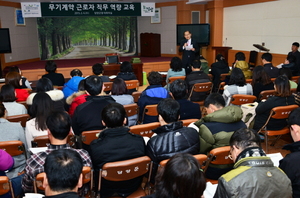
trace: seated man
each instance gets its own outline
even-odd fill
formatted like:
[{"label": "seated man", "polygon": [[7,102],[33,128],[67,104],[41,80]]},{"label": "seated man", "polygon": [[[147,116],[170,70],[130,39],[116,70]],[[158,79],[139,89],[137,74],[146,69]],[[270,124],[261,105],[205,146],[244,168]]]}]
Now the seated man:
[{"label": "seated man", "polygon": [[192,101],[187,100],[187,95],[188,89],[187,91],[187,86],[186,82],[180,79],[176,80],[170,85],[170,94],[180,105],[180,118],[181,120],[190,119],[199,119],[201,118],[201,114],[200,105],[196,103],[190,102]]},{"label": "seated man", "polygon": [[299,161],[300,157],[300,108],[297,108],[289,115],[288,124],[290,128],[291,135],[294,141],[295,142],[284,146],[283,149],[291,151],[291,153],[286,155],[280,162],[279,167],[280,168],[285,172],[291,181],[292,185],[293,193],[293,198],[300,197],[300,167],[298,163],[297,162]]},{"label": "seated man", "polygon": [[260,139],[257,133],[250,129],[240,129],[234,132],[230,140],[231,154],[233,161],[235,162],[234,169],[219,178],[218,185],[214,198],[245,197],[275,197],[288,198],[292,197],[292,193],[291,182],[287,176],[279,168],[274,166],[273,163],[269,157],[267,157],[260,145]]},{"label": "seated man", "polygon": [[142,119],[145,106],[148,105],[158,104],[159,101],[164,98],[168,98],[169,96],[168,91],[164,88],[162,86],[162,82],[163,80],[161,75],[157,72],[150,72],[148,75],[147,79],[150,85],[143,91],[138,101],[139,111],[140,112],[139,119],[141,121],[145,124],[146,123],[156,122],[158,121],[157,116],[151,116],[145,115],[143,121]]},{"label": "seated man", "polygon": [[[240,107],[236,106],[229,106],[225,107],[225,100],[221,95],[216,93],[211,93],[206,99],[204,103],[207,112],[206,116],[196,122],[189,125],[189,126],[194,128],[199,131],[200,145],[200,154],[206,154],[215,148],[229,145],[229,140],[234,131],[241,128],[247,128],[244,122],[242,121],[243,113]],[[210,165],[206,172],[206,177],[210,179],[217,179],[223,174],[227,172],[232,169],[232,165]]]},{"label": "seated man", "polygon": [[115,100],[110,96],[101,96],[101,93],[103,89],[103,84],[101,78],[98,76],[90,76],[86,78],[85,83],[85,89],[89,96],[87,97],[87,101],[77,107],[72,118],[73,127],[72,125],[73,130],[76,135],[80,135],[83,131],[96,130],[100,130],[104,128],[104,127],[101,121],[102,120],[101,116],[101,112],[104,107],[109,104],[115,102]]},{"label": "seated man", "polygon": [[93,166],[88,152],[82,149],[75,149],[71,148],[69,144],[67,144],[68,135],[70,134],[71,130],[71,120],[69,116],[66,112],[53,112],[47,117],[46,124],[48,128],[48,135],[50,142],[46,151],[43,151],[36,154],[31,155],[31,157],[27,160],[25,170],[25,174],[22,180],[22,187],[25,192],[33,192],[33,181],[37,174],[45,171],[43,166],[46,158],[52,151],[60,149],[68,149],[73,150],[79,153],[83,161],[83,166]]},{"label": "seated man", "polygon": [[198,154],[199,150],[199,140],[197,131],[194,128],[184,127],[182,122],[178,121],[180,116],[180,106],[178,102],[173,99],[169,98],[161,100],[158,104],[157,109],[159,116],[159,121],[161,126],[152,131],[157,134],[148,140],[146,152],[151,159],[154,163],[154,172],[151,174],[155,175],[156,169],[158,164],[163,160],[167,159],[171,157],[177,153],[188,153],[193,155]]},{"label": "seated man", "polygon": [[56,150],[50,153],[47,157],[44,165],[45,175],[43,183],[43,187],[45,188],[45,198],[81,198],[77,193],[78,189],[82,186],[82,174],[83,162],[80,155],[76,151],[63,149],[59,149],[61,150]]},{"label": "seated man", "polygon": [[[210,82],[210,79],[208,75],[201,70],[201,62],[197,60],[192,63],[192,72],[188,75],[186,77],[186,82],[188,86],[189,94],[191,93],[192,89],[194,84],[199,83]],[[194,92],[191,97],[190,100],[193,101],[201,101],[205,99],[206,95],[206,93],[196,93]]]},{"label": "seated man", "polygon": [[101,63],[97,63],[93,65],[92,68],[93,74],[100,77],[103,83],[104,82],[110,82],[110,80],[108,76],[105,76],[103,75],[104,71],[103,65]]},{"label": "seated man", "polygon": [[270,77],[271,78],[275,78],[279,76],[279,70],[278,68],[273,66],[272,63],[272,54],[268,53],[263,53],[261,57],[264,68],[267,73]]},{"label": "seated man", "polygon": [[[107,128],[101,132],[98,139],[93,141],[90,146],[91,154],[93,165],[95,171],[99,171],[105,163],[110,162],[121,161],[135,158],[145,156],[145,144],[142,136],[136,135],[129,132],[129,128],[124,126],[127,122],[126,113],[124,108],[121,104],[115,103],[111,103],[105,107],[102,111],[102,115],[103,123]],[[141,177],[125,181],[113,182],[102,179],[101,184],[101,190],[100,192],[101,198],[109,197],[115,194],[119,196],[126,197],[136,190],[141,185],[142,179]]]}]

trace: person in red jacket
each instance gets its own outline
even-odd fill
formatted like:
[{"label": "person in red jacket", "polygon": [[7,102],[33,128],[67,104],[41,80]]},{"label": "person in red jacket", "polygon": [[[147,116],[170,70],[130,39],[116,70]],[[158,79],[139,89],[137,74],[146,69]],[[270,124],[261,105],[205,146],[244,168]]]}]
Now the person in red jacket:
[{"label": "person in red jacket", "polygon": [[15,89],[17,101],[16,99],[17,102],[23,101],[27,101],[26,100],[29,95],[29,94],[28,90],[24,89],[21,88],[22,82],[21,75],[19,73],[15,72],[10,72],[6,74],[5,79],[5,83],[7,84],[11,84]]}]

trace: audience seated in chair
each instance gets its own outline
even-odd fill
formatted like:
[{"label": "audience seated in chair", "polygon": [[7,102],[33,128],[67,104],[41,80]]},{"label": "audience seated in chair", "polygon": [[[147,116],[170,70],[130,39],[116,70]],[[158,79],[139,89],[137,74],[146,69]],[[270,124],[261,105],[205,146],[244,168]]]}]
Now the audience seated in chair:
[{"label": "audience seated in chair", "polygon": [[169,99],[164,99],[159,102],[157,108],[159,120],[161,126],[151,131],[157,134],[150,139],[147,144],[147,148],[146,153],[151,159],[154,163],[153,167],[154,167],[152,174],[155,175],[157,167],[160,161],[167,159],[173,156],[174,154],[184,152],[184,153],[197,154],[199,153],[199,139],[197,131],[195,129],[187,127],[183,127],[183,123],[180,121],[178,121],[180,116],[180,106],[178,102],[174,99],[168,98]]},{"label": "audience seated in chair", "polygon": [[143,198],[186,198],[184,197],[193,198],[200,198],[203,194],[206,187],[206,182],[205,178],[198,161],[191,155],[186,153],[178,153],[172,157],[167,163],[165,167],[158,173],[155,186],[155,194],[150,195]]},{"label": "audience seated in chair", "polygon": [[[121,161],[135,158],[140,157],[145,155],[145,144],[142,136],[136,135],[129,132],[129,128],[124,126],[127,122],[126,113],[124,108],[121,104],[115,103],[111,103],[105,107],[102,111],[102,119],[103,125],[107,127],[99,134],[99,138],[93,141],[90,146],[90,152],[92,159],[93,163],[93,167],[96,172],[95,176],[102,167],[105,163],[110,162]],[[115,182],[109,181],[102,179],[101,184],[101,189],[100,191],[101,197],[109,197],[115,194],[119,196],[126,197],[136,190],[141,185],[142,179],[141,177],[137,178],[126,181]]]},{"label": "audience seated in chair", "polygon": [[288,119],[288,124],[290,127],[290,132],[293,139],[294,143],[288,144],[283,147],[283,149],[290,151],[291,153],[286,155],[280,162],[279,167],[280,168],[285,172],[291,181],[292,185],[293,193],[293,198],[300,197],[300,177],[299,173],[300,171],[300,167],[298,163],[296,162],[299,160],[300,156],[300,108],[298,108],[291,112]]},{"label": "audience seated in chair", "polygon": [[92,75],[94,76],[90,76],[85,79],[85,89],[89,96],[85,99],[88,100],[77,107],[72,118],[73,127],[72,125],[73,130],[76,135],[80,135],[83,131],[96,130],[100,130],[104,128],[104,127],[101,121],[102,120],[101,113],[102,109],[107,105],[116,101],[110,96],[101,96],[101,94],[103,87],[103,83],[100,77],[96,76]]},{"label": "audience seated in chair", "polygon": [[45,175],[44,176],[43,186],[45,189],[45,198],[81,198],[77,193],[78,189],[82,186],[82,177],[83,161],[80,156],[76,151],[63,149],[59,149],[52,152],[48,155],[45,161],[44,168]]},{"label": "audience seated in chair", "polygon": [[262,91],[268,90],[272,90],[274,89],[274,85],[269,76],[264,69],[264,67],[260,66],[256,66],[253,71],[252,80],[252,84],[251,82],[253,89],[253,95],[257,97],[258,100],[259,98],[259,96]]},{"label": "audience seated in chair", "polygon": [[185,69],[186,68],[183,68],[182,60],[178,57],[174,57],[171,59],[170,68],[167,73],[166,80],[166,82],[167,86],[169,82],[169,78],[171,77],[182,76],[186,76]]},{"label": "audience seated in chair", "polygon": [[27,89],[22,89],[22,84],[21,75],[17,72],[10,72],[6,74],[5,79],[5,84],[9,84],[13,86],[15,90],[16,94],[17,102],[26,101],[26,100],[29,95],[29,93]]},{"label": "audience seated in chair", "polygon": [[66,98],[73,94],[74,93],[78,92],[78,86],[81,81],[81,80],[85,79],[82,76],[82,72],[78,69],[73,69],[70,73],[71,79],[66,83],[65,84],[63,88],[64,97]]},{"label": "audience seated in chair", "polygon": [[201,114],[200,105],[196,103],[190,102],[192,101],[187,100],[187,95],[188,91],[186,82],[180,79],[176,80],[170,85],[170,94],[180,105],[180,120],[191,119],[199,119],[201,118]]},{"label": "audience seated in chair", "polygon": [[97,63],[93,65],[92,68],[93,74],[100,77],[103,83],[104,82],[110,82],[110,80],[108,76],[103,75],[104,73],[104,69],[102,64],[101,63]]},{"label": "audience seated in chair", "polygon": [[81,104],[85,102],[86,102],[86,98],[88,95],[85,90],[85,79],[81,80],[78,86],[78,92],[74,93],[66,99],[66,104],[69,105],[70,105],[69,110],[69,115],[72,117],[76,108]]},{"label": "audience seated in chair", "polygon": [[150,85],[143,91],[138,101],[138,105],[140,110],[139,120],[144,122],[144,124],[153,122],[157,122],[157,116],[150,116],[146,115],[144,116],[144,120],[142,120],[143,112],[146,105],[149,105],[158,104],[158,102],[164,98],[169,98],[170,96],[168,92],[165,88],[162,87],[162,75],[157,72],[150,72],[148,75],[147,79]]},{"label": "audience seated in chair", "polygon": [[[200,154],[206,154],[215,148],[229,145],[229,140],[234,131],[241,128],[246,128],[246,124],[242,121],[243,113],[240,107],[236,106],[229,106],[225,107],[225,100],[221,95],[216,93],[212,93],[205,100],[204,104],[207,114],[206,116],[196,122],[189,125],[191,127],[195,128],[199,132],[200,144]],[[221,175],[225,173],[233,167],[231,166],[219,166],[217,167],[211,166],[207,169],[206,174],[207,178],[212,179],[218,179]]]},{"label": "audience seated in chair", "polygon": [[68,136],[71,131],[71,120],[69,116],[66,112],[62,111],[60,112],[54,112],[49,115],[46,122],[50,144],[47,148],[47,150],[32,155],[27,161],[25,170],[25,174],[22,180],[22,187],[25,192],[33,192],[33,181],[36,175],[45,171],[43,166],[45,162],[46,158],[52,151],[60,149],[69,149],[78,152],[81,157],[83,161],[83,166],[93,166],[88,152],[82,149],[75,149],[71,148],[67,142]]},{"label": "audience seated in chair", "polygon": [[26,77],[22,76],[22,72],[18,66],[12,66],[10,67],[9,68],[9,72],[16,72],[20,74],[21,76],[22,83],[21,88],[25,88],[32,89],[29,82]]},{"label": "audience seated in chair", "polygon": [[245,197],[281,197],[288,198],[292,197],[291,181],[289,179],[279,168],[274,166],[273,163],[269,157],[267,157],[260,145],[260,139],[256,132],[250,129],[240,129],[234,132],[230,140],[230,144],[231,150],[230,154],[234,162],[234,169],[219,178],[218,185],[214,198]]},{"label": "audience seated in chair", "polygon": [[[130,62],[126,61],[124,61],[120,66],[120,72],[118,73],[116,78],[120,78],[124,80],[125,81],[132,80],[136,80],[137,78],[134,72],[133,71],[132,64]],[[130,89],[128,93],[131,94],[136,91],[138,90],[134,89]]]},{"label": "audience seated in chair", "polygon": [[229,73],[230,69],[229,69],[227,61],[226,61],[224,56],[222,54],[218,54],[216,57],[216,62],[211,65],[211,73],[213,77],[213,83],[214,89],[213,87],[213,92],[215,92],[217,91],[219,87],[221,74]]},{"label": "audience seated in chair", "polygon": [[235,61],[233,67],[236,68],[240,68],[242,71],[245,77],[245,79],[251,79],[252,75],[252,73],[249,69],[249,64],[245,61],[246,59],[245,54],[242,52],[237,52],[235,55]]},{"label": "audience seated in chair", "polygon": [[273,66],[272,63],[272,54],[268,53],[263,53],[265,54],[262,54],[261,58],[264,68],[266,72],[270,77],[271,78],[275,78],[279,76],[279,70],[278,68]]},{"label": "audience seated in chair", "polygon": [[56,63],[55,62],[51,60],[52,61],[47,61],[45,65],[45,70],[49,73],[44,75],[43,74],[42,78],[46,78],[50,79],[50,80],[54,86],[63,86],[65,84],[65,80],[63,74],[59,73],[56,73],[57,67]]},{"label": "audience seated in chair", "polygon": [[27,114],[27,110],[25,106],[22,104],[16,102],[17,99],[16,96],[15,90],[13,86],[9,84],[8,84],[1,86],[1,91],[0,95],[2,96],[2,101],[7,111],[7,116],[19,115],[23,114]]},{"label": "audience seated in chair", "polygon": [[[275,85],[274,87],[276,92],[276,96],[268,98],[265,102],[260,102],[258,106],[256,107],[255,111],[256,113],[253,129],[257,130],[257,131],[261,129],[261,128],[266,122],[270,114],[271,109],[275,107],[282,106],[291,105],[295,104],[295,99],[290,90],[290,84],[288,78],[285,76],[278,76],[275,81]],[[272,130],[279,130],[285,127],[286,125],[286,120],[279,120],[277,119],[275,120],[271,118],[267,126],[267,129]]]},{"label": "audience seated in chair", "polygon": [[[194,84],[199,83],[210,82],[210,77],[205,73],[201,70],[201,62],[197,60],[192,63],[192,72],[186,76],[186,82],[188,86],[188,89],[189,93],[191,92]],[[205,99],[206,95],[206,93],[193,93],[190,99],[192,101],[201,101]]]},{"label": "audience seated in chair", "polygon": [[290,69],[288,68],[282,68],[279,70],[279,74],[281,75],[285,75],[289,80],[291,90],[292,89],[298,88],[297,87],[297,83],[293,81],[292,80],[292,73]]},{"label": "audience seated in chair", "polygon": [[49,95],[43,92],[39,92],[41,93],[38,93],[34,96],[32,106],[31,104],[30,108],[32,119],[26,122],[25,133],[26,140],[28,148],[32,148],[32,143],[31,143],[34,139],[35,137],[40,136],[46,135],[48,134],[47,130],[46,121],[47,117],[54,111],[53,103]]}]

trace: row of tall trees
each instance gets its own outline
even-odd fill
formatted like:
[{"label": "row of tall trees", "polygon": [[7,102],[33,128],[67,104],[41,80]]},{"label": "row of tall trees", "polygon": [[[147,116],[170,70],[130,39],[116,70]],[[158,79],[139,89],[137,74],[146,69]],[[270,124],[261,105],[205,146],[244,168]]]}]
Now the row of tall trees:
[{"label": "row of tall trees", "polygon": [[136,50],[136,35],[137,29],[136,27],[137,17],[63,17],[57,18],[43,17],[38,19],[38,25],[40,44],[41,59],[44,60],[52,56],[59,54],[75,45],[90,45],[107,46],[130,53],[135,52]]}]

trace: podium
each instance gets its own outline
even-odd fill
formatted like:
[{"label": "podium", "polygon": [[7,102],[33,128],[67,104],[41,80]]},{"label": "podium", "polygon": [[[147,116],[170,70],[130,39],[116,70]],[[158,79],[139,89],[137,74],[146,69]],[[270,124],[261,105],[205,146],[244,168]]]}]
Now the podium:
[{"label": "podium", "polygon": [[227,62],[228,60],[228,52],[231,48],[232,50],[232,47],[225,47],[219,46],[215,46],[211,48],[214,50],[215,50],[215,56],[216,58],[217,54],[222,54]]}]

